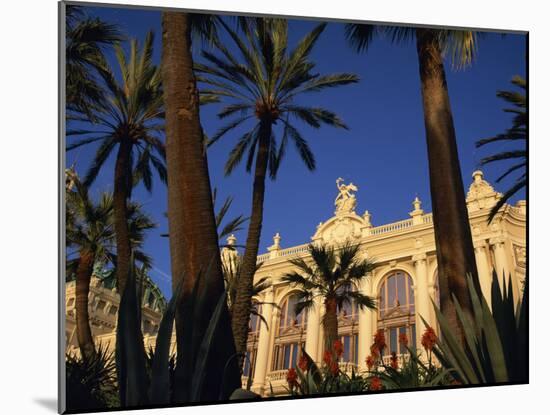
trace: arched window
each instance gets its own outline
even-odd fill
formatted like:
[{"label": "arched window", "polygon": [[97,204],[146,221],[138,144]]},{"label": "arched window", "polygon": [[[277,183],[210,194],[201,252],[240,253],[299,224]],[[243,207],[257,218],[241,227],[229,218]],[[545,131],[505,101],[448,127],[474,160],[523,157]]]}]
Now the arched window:
[{"label": "arched window", "polygon": [[253,375],[255,367],[257,355],[257,351],[260,329],[261,324],[263,324],[258,314],[262,314],[262,305],[254,302],[252,306],[256,313],[251,314],[249,321],[249,330],[247,344],[247,348],[246,357],[244,361],[243,368],[243,375],[248,377]]},{"label": "arched window", "polygon": [[290,294],[283,302],[280,307],[280,314],[279,325],[276,332],[275,344],[272,369],[275,370],[282,370],[297,366],[298,361],[302,347],[305,347],[305,341],[307,318],[307,311],[305,310],[296,315],[295,312],[295,305],[299,298],[294,294]]},{"label": "arched window", "polygon": [[[338,309],[338,331],[344,350],[340,360],[341,362],[358,364],[358,318],[359,308],[357,303],[353,300],[350,302],[344,302]],[[344,291],[343,287],[338,291]],[[350,288],[352,291],[354,288]]]},{"label": "arched window", "polygon": [[391,352],[402,353],[406,353],[406,349],[399,343],[399,336],[404,334],[407,336],[409,347],[415,349],[416,343],[415,310],[413,286],[412,278],[406,273],[402,271],[397,271],[385,277],[380,287],[379,294],[378,329],[384,330],[387,346],[384,353],[388,356]]}]

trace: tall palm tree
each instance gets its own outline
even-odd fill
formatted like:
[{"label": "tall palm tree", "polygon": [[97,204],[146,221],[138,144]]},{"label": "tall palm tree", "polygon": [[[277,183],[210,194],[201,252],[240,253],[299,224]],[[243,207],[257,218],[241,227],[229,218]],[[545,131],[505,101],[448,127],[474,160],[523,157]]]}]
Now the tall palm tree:
[{"label": "tall palm tree", "polygon": [[[310,54],[326,25],[321,23],[297,43],[294,49],[288,51],[288,28],[286,20],[257,18],[242,25],[244,34],[243,38],[221,21],[240,55],[234,55],[219,41],[214,43],[214,52],[203,51],[202,56],[207,63],[194,65],[206,87],[202,92],[220,96],[228,101],[218,114],[219,119],[233,118],[212,136],[210,145],[238,127],[250,124],[229,155],[225,168],[226,174],[230,174],[248,151],[246,166],[247,171],[251,170],[255,159],[251,214],[241,272],[239,277],[232,317],[232,326],[237,352],[245,352],[248,333],[248,320],[250,316],[253,282],[262,224],[266,174],[268,170],[272,180],[276,177],[280,163],[285,154],[288,140],[293,142],[308,170],[315,170],[315,158],[307,142],[293,122],[297,119],[314,128],[320,128],[322,124],[342,128],[348,128],[336,114],[323,108],[303,106],[296,102],[297,98],[305,94],[357,82],[359,77],[348,73],[323,75],[314,72],[315,64],[310,58]],[[282,133],[279,146],[277,142],[277,133]]]},{"label": "tall palm tree", "polygon": [[312,261],[307,261],[303,258],[294,259],[289,262],[298,269],[283,275],[282,280],[299,289],[297,294],[298,298],[295,308],[296,316],[305,309],[313,307],[315,298],[319,296],[324,300],[325,314],[322,323],[325,335],[325,350],[332,350],[334,341],[338,339],[338,328],[337,311],[345,305],[354,302],[361,308],[376,309],[375,299],[359,292],[356,288],[363,279],[367,278],[367,274],[375,268],[374,263],[367,259],[360,259],[359,245],[353,245],[348,242],[337,248],[326,245],[309,245],[308,250]]},{"label": "tall palm tree", "polygon": [[506,170],[496,181],[499,182],[512,173],[518,170],[523,171],[514,184],[504,193],[502,197],[491,210],[488,220],[490,222],[502,206],[515,194],[522,189],[526,187],[527,179],[525,170],[527,163],[527,152],[526,148],[527,136],[527,105],[525,92],[527,85],[526,80],[519,76],[515,76],[511,81],[516,87],[520,88],[521,92],[505,91],[498,91],[496,95],[514,107],[504,109],[505,112],[515,114],[512,123],[512,127],[508,129],[504,132],[493,137],[483,139],[476,142],[477,148],[493,143],[508,142],[518,142],[522,147],[514,150],[505,151],[486,157],[481,160],[482,165],[504,160],[516,160],[518,164],[515,164]]},{"label": "tall palm tree", "polygon": [[[68,252],[67,269],[67,275],[70,279],[74,276],[76,283],[76,299],[75,304],[77,337],[82,356],[89,359],[95,352],[93,339],[89,321],[88,304],[88,298],[91,278],[95,264],[116,263],[114,222],[113,209],[113,196],[109,193],[103,193],[98,202],[94,202],[90,197],[87,189],[80,181],[76,174],[71,174],[72,190],[67,192],[66,227],[66,241],[67,249],[75,249],[75,254]],[[146,231],[153,229],[156,225],[149,216],[142,212],[140,205],[132,202],[129,206],[129,226],[131,244],[137,260],[147,267],[151,265],[151,258],[140,249],[143,244]]]},{"label": "tall palm tree", "polygon": [[458,336],[462,336],[452,299],[452,295],[456,296],[466,313],[472,316],[472,307],[465,275],[472,274],[476,291],[481,292],[479,283],[471,233],[465,200],[465,195],[458,155],[455,131],[449,97],[443,58],[445,53],[450,53],[454,65],[461,66],[470,64],[474,57],[478,35],[471,31],[397,27],[348,24],[346,28],[346,36],[351,46],[358,52],[365,51],[377,34],[388,34],[394,42],[401,42],[416,39],[428,156],[430,185],[437,256],[440,296],[440,306]]},{"label": "tall palm tree", "polygon": [[[195,34],[211,34],[214,27],[212,18],[207,16],[176,12],[163,12],[162,17],[163,34],[162,69],[166,115],[166,141],[168,180],[168,215],[173,291],[181,287],[176,319],[177,355],[185,357],[178,360],[175,375],[175,402],[189,401],[196,353],[205,334],[212,314],[220,297],[224,292],[224,286],[205,146],[199,111],[199,95],[193,70],[192,39]],[[204,386],[200,392],[200,400],[228,399],[232,390],[240,387],[240,377],[237,365],[232,358],[235,352],[228,310],[224,304],[215,340],[216,344],[224,344],[208,361]],[[196,286],[198,301],[192,313],[188,312]],[[224,377],[222,390],[220,377]]]},{"label": "tall palm tree", "polygon": [[119,293],[123,292],[130,265],[131,242],[128,227],[128,201],[131,197],[132,188],[141,181],[148,191],[152,191],[152,166],[156,171],[161,181],[166,182],[165,155],[165,147],[159,136],[163,128],[164,113],[163,106],[160,69],[152,64],[153,42],[153,34],[149,32],[140,51],[136,40],[131,41],[128,57],[120,44],[115,45],[116,57],[121,81],[117,80],[113,68],[105,67],[103,75],[103,86],[106,100],[94,109],[92,118],[84,116],[80,121],[85,123],[85,127],[78,126],[74,129],[66,131],[69,137],[84,136],[80,139],[72,142],[66,147],[68,151],[90,144],[99,143],[94,159],[85,176],[83,182],[87,187],[93,182],[109,157],[116,151],[113,200],[114,206],[114,224],[116,236],[117,256],[117,286]]},{"label": "tall palm tree", "polygon": [[107,65],[103,50],[124,38],[116,25],[109,24],[97,18],[91,18],[86,16],[81,7],[67,5],[66,10],[66,96],[67,108],[69,112],[84,113],[88,116],[92,116],[94,108],[105,100],[105,95],[97,77],[103,74]]}]

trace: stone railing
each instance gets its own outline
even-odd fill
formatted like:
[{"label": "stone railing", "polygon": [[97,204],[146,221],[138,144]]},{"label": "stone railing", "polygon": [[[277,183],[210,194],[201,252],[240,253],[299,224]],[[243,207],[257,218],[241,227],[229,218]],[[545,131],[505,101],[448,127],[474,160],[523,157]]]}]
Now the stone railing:
[{"label": "stone railing", "polygon": [[353,369],[356,373],[358,368],[358,367],[355,363],[349,362],[339,362],[339,368],[342,372],[346,373],[351,374],[351,373]]},{"label": "stone railing", "polygon": [[413,219],[408,219],[388,224],[371,228],[370,232],[372,236],[373,235],[377,235],[391,232],[400,231],[409,228],[413,226]]},{"label": "stone railing", "polygon": [[273,253],[267,253],[257,256],[257,262],[263,262],[268,260],[273,257],[276,258],[294,255],[309,251],[308,250],[309,243],[300,245],[280,250]]},{"label": "stone railing", "polygon": [[[399,221],[392,223],[370,228],[370,235],[378,235],[395,232],[398,232],[414,227],[413,218]],[[265,253],[257,256],[257,261],[258,263],[267,261],[271,259],[294,255],[300,254],[308,251],[308,243],[272,252]],[[422,216],[422,224],[433,224],[433,216],[431,212]]]},{"label": "stone railing", "polygon": [[288,369],[284,369],[282,370],[276,370],[272,371],[267,374],[267,381],[270,382],[274,382],[286,380]]},{"label": "stone railing", "polygon": [[270,253],[266,253],[257,256],[257,262],[264,262],[270,258]]},{"label": "stone railing", "polygon": [[[389,366],[391,365],[391,355],[386,355],[382,357],[382,358],[384,365]],[[397,354],[397,356],[398,366],[401,367],[402,365],[405,354]]]}]

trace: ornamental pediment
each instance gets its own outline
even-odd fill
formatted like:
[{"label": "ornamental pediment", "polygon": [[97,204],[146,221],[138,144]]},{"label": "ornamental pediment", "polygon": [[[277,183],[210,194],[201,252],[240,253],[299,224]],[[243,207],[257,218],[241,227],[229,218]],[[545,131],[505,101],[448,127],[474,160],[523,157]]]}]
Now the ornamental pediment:
[{"label": "ornamental pediment", "polygon": [[501,197],[502,195],[494,190],[493,186],[490,183],[483,179],[483,171],[477,170],[472,175],[473,181],[470,186],[466,198],[467,206],[469,211],[474,211],[482,209],[491,209]]},{"label": "ornamental pediment", "polygon": [[346,213],[348,214],[336,216],[319,225],[315,234],[312,238],[313,241],[319,241],[325,243],[341,243],[347,240],[352,240],[361,238],[363,234],[363,228],[366,228],[365,221],[360,216],[354,213]]}]

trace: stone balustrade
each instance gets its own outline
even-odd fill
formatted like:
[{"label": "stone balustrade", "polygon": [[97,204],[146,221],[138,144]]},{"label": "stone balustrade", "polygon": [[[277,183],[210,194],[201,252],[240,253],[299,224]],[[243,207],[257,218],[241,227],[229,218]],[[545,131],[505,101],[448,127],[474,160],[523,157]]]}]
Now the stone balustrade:
[{"label": "stone balustrade", "polygon": [[268,383],[271,382],[286,381],[286,377],[287,375],[288,369],[285,369],[281,370],[275,370],[268,373],[266,379]]}]

